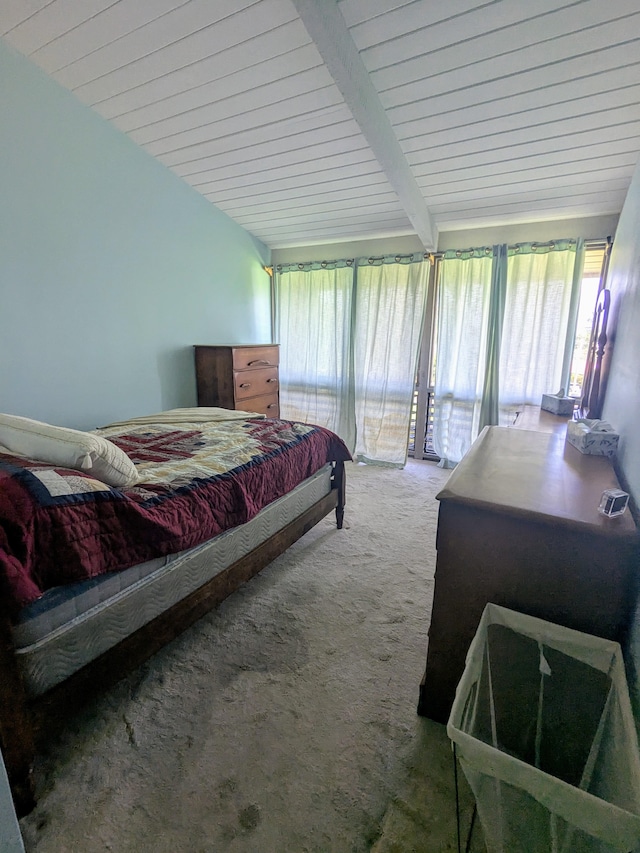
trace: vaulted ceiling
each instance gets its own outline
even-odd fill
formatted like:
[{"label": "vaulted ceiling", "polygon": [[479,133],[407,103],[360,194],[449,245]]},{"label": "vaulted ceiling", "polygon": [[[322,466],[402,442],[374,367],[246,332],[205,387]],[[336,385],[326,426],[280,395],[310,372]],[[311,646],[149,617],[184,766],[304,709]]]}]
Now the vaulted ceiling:
[{"label": "vaulted ceiling", "polygon": [[432,249],[440,230],[619,213],[640,148],[640,7],[637,0],[450,0],[76,0],[3,0],[0,4],[0,33],[8,42],[271,248],[415,233]]}]

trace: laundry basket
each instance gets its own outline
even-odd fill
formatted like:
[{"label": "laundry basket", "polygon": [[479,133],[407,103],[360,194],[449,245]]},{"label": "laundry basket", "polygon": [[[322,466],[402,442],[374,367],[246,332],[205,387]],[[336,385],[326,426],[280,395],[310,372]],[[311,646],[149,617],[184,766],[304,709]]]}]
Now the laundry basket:
[{"label": "laundry basket", "polygon": [[625,853],[640,850],[640,765],[637,736],[629,699],[620,645],[490,604],[486,608],[467,656],[465,670],[458,686],[447,729],[462,769],[474,793],[488,853]]}]

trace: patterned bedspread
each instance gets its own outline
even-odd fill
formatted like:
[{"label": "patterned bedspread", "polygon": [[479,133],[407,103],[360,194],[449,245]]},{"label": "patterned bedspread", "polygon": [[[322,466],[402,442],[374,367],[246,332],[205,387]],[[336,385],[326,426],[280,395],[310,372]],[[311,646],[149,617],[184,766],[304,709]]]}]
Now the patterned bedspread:
[{"label": "patterned bedspread", "polygon": [[350,454],[338,436],[320,427],[273,419],[122,426],[100,431],[134,460],[142,479],[133,487],[122,491],[105,485],[84,472],[52,466],[0,453],[0,569],[13,610],[36,600],[45,590],[193,547],[226,530],[250,520],[266,505],[286,493],[330,461],[349,460]]}]

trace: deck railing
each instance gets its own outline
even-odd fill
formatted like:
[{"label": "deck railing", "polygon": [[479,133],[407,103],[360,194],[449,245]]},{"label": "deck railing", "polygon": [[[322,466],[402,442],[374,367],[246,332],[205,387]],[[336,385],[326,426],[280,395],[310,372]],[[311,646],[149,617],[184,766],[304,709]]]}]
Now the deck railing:
[{"label": "deck railing", "polygon": [[418,452],[416,453],[415,443],[416,427],[418,404],[418,389],[416,388],[413,395],[409,439],[408,455],[418,459],[425,459],[435,461],[440,460],[434,449],[433,440],[434,402],[434,387],[429,387],[427,393],[428,394],[427,401],[424,440],[424,445],[422,449],[418,448]]}]

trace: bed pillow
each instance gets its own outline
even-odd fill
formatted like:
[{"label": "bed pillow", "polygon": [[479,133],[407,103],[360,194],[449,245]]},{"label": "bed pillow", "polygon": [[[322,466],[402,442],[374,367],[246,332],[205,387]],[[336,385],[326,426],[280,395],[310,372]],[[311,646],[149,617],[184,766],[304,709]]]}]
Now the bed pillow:
[{"label": "bed pillow", "polygon": [[128,456],[112,442],[105,438],[91,433],[56,426],[23,417],[0,413],[0,444],[12,453],[49,464],[90,472],[93,477],[111,486],[122,487],[131,485],[138,481],[139,476],[134,464]]}]

